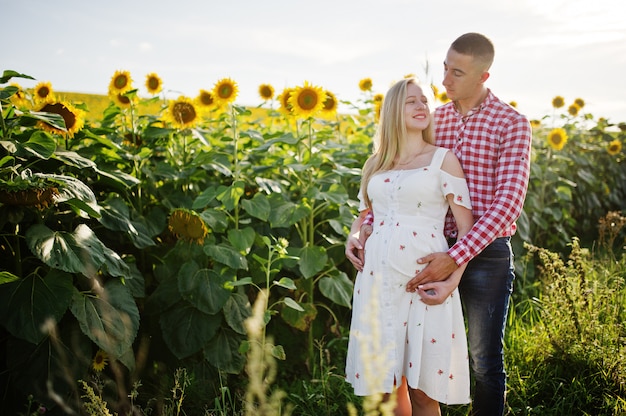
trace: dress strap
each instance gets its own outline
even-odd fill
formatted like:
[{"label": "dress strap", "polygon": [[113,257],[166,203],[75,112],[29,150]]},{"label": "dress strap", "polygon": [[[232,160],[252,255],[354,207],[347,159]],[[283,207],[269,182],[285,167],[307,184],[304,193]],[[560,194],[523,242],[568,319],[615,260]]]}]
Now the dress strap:
[{"label": "dress strap", "polygon": [[450,150],[442,147],[438,147],[440,148],[437,148],[431,162],[431,167],[441,168],[444,159],[446,154],[446,153]]}]

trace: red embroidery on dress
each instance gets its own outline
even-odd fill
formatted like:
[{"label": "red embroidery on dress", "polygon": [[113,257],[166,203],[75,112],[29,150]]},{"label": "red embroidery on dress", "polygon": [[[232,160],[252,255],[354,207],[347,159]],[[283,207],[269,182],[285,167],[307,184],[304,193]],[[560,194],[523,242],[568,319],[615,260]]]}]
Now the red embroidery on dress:
[{"label": "red embroidery on dress", "polygon": [[416,237],[417,236],[417,232],[415,231],[413,231],[413,236]]},{"label": "red embroidery on dress", "polygon": [[443,373],[443,372],[440,368],[437,373],[438,375],[442,375]]},{"label": "red embroidery on dress", "polygon": [[385,183],[389,183],[390,181],[389,177],[388,179],[387,177],[384,181]]},{"label": "red embroidery on dress", "polygon": [[383,226],[384,224],[384,220],[380,222],[380,226]]},{"label": "red embroidery on dress", "polygon": [[360,294],[360,289],[358,289],[357,292],[357,294]]},{"label": "red embroidery on dress", "polygon": [[358,380],[360,378],[360,374],[358,373],[357,372],[355,376]]},{"label": "red embroidery on dress", "polygon": [[399,226],[400,225],[398,221],[396,224],[396,226]]},{"label": "red embroidery on dress", "polygon": [[435,235],[433,234],[430,235],[432,236],[430,237],[435,238]]},{"label": "red embroidery on dress", "polygon": [[453,374],[450,374],[449,377],[450,380],[453,380],[454,378]]},{"label": "red embroidery on dress", "polygon": [[405,245],[400,245],[400,250],[404,250],[405,249]]},{"label": "red embroidery on dress", "polygon": [[430,342],[433,344],[434,344],[438,341],[434,338],[432,338]]},{"label": "red embroidery on dress", "polygon": [[404,321],[403,326],[407,327],[405,326],[407,326],[407,321]]},{"label": "red embroidery on dress", "polygon": [[446,181],[443,185],[444,188],[447,187],[447,186],[448,185]]},{"label": "red embroidery on dress", "polygon": [[456,197],[457,201],[462,202],[463,202],[463,197],[460,195]]},{"label": "red embroidery on dress", "polygon": [[452,333],[452,339],[455,339],[455,333]]},{"label": "red embroidery on dress", "polygon": [[409,366],[411,369],[413,365],[412,362],[409,362]]}]

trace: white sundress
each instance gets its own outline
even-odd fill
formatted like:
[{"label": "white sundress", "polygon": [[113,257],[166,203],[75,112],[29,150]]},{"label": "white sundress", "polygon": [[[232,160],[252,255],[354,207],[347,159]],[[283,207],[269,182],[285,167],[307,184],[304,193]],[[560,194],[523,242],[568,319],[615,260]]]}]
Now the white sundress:
[{"label": "white sundress", "polygon": [[[346,381],[352,384],[356,395],[364,396],[379,393],[389,393],[400,384],[402,375],[406,377],[409,387],[420,389],[431,398],[445,404],[464,404],[470,402],[469,358],[462,309],[457,289],[441,305],[429,306],[421,301],[419,295],[405,291],[406,283],[425,267],[415,261],[424,255],[448,250],[448,245],[443,233],[445,217],[449,207],[445,195],[454,194],[454,202],[471,209],[469,193],[465,180],[451,175],[440,169],[447,149],[437,148],[429,166],[415,169],[385,171],[372,176],[368,185],[374,216],[373,232],[366,242],[364,270],[357,274],[354,288],[352,318],[346,364]],[[366,208],[361,200],[361,210]]]}]

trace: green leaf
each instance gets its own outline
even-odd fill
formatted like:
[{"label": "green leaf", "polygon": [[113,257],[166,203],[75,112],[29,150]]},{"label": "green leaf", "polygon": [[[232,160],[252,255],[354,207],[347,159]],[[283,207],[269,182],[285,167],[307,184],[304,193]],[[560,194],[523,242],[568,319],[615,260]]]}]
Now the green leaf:
[{"label": "green leaf", "polygon": [[281,287],[291,290],[296,290],[297,288],[293,280],[289,278],[285,277],[283,277],[278,281],[274,281],[275,284]]},{"label": "green leaf", "polygon": [[224,204],[225,209],[229,211],[233,210],[235,206],[239,204],[240,197],[244,195],[245,191],[245,185],[243,181],[236,181],[228,187],[220,187],[217,199]]},{"label": "green leaf", "polygon": [[272,205],[271,211],[269,217],[270,226],[277,228],[285,227],[286,228],[291,226],[296,223],[309,214],[310,209],[302,205],[298,205],[290,201],[278,200],[276,198],[271,199]]},{"label": "green leaf", "polygon": [[300,312],[304,312],[304,310],[296,301],[289,297],[285,297],[284,300],[285,305],[289,307],[290,308],[295,309],[295,310]]},{"label": "green leaf", "polygon": [[201,350],[216,333],[222,321],[220,314],[210,315],[200,311],[188,303],[183,301],[163,313],[159,320],[164,341],[175,356],[179,359],[185,358]]},{"label": "green leaf", "polygon": [[269,217],[271,210],[271,206],[269,200],[265,194],[260,193],[256,193],[252,199],[246,199],[242,200],[242,209],[250,215],[263,221],[267,221]]},{"label": "green leaf", "polygon": [[242,252],[248,253],[254,242],[256,235],[256,233],[254,229],[250,227],[248,227],[241,229],[230,229],[228,232],[228,239],[234,248]]},{"label": "green leaf", "polygon": [[31,136],[27,142],[23,143],[23,147],[31,153],[40,158],[46,160],[50,158],[55,152],[56,148],[56,140],[48,134],[42,131],[35,131]]},{"label": "green leaf", "polygon": [[338,274],[330,276],[326,276],[320,279],[318,285],[321,293],[336,304],[350,308],[351,307],[351,303],[353,291],[353,284],[345,272],[339,272]]},{"label": "green leaf", "polygon": [[323,269],[326,265],[328,258],[325,248],[320,246],[308,246],[302,248],[299,254],[300,259],[299,262],[299,269],[305,278],[310,278]]},{"label": "green leaf", "polygon": [[121,357],[132,346],[138,331],[140,318],[138,309],[129,289],[118,280],[111,280],[104,285],[101,292],[95,295],[75,290],[70,310],[79,322],[82,332],[102,349],[116,358]]},{"label": "green leaf", "polygon": [[13,70],[4,70],[2,77],[0,77],[0,84],[2,84],[7,83],[10,79],[15,77],[33,80],[36,78],[31,77],[31,76],[19,73]]},{"label": "green leaf", "polygon": [[74,290],[72,282],[72,276],[59,270],[51,269],[45,277],[41,277],[33,273],[22,279],[0,285],[0,321],[12,335],[35,344],[41,342],[48,334],[41,329],[48,324],[49,319],[54,325],[60,321],[70,304]]},{"label": "green leaf", "polygon": [[251,316],[251,308],[248,297],[243,293],[234,292],[224,306],[223,311],[224,316],[227,323],[234,331],[245,336],[246,332],[245,325],[244,326],[245,320]]},{"label": "green leaf", "polygon": [[192,209],[197,210],[208,206],[216,197],[218,193],[217,189],[214,187],[210,187],[205,189],[201,194],[197,196],[192,205]]},{"label": "green leaf", "polygon": [[224,244],[218,245],[210,245],[204,246],[204,250],[205,254],[214,260],[225,265],[235,269],[242,269],[247,270],[248,266],[246,258],[237,251],[234,248]]},{"label": "green leaf", "polygon": [[203,354],[207,361],[217,368],[228,373],[235,374],[239,374],[243,369],[245,362],[245,357],[238,351],[240,345],[244,338],[230,331],[221,329],[210,341],[204,349]]},{"label": "green leaf", "polygon": [[7,271],[0,271],[0,285],[7,283],[8,283],[19,280],[19,277]]},{"label": "green leaf", "polygon": [[286,354],[283,347],[284,346],[278,345],[272,347],[271,352],[272,356],[277,359],[282,360],[286,360]]},{"label": "green leaf", "polygon": [[291,326],[304,332],[308,330],[311,324],[315,319],[317,315],[317,310],[314,304],[308,303],[302,303],[297,305],[299,305],[301,310],[290,307],[282,308],[281,313],[281,317]]},{"label": "green leaf", "polygon": [[224,231],[228,225],[228,218],[225,213],[219,210],[215,209],[208,209],[200,213],[201,218],[208,224],[211,229],[217,232]]},{"label": "green leaf", "polygon": [[29,248],[39,259],[50,267],[72,273],[80,273],[88,277],[94,277],[105,260],[104,246],[87,225],[81,224],[71,234],[63,231],[57,232],[42,224],[35,224],[28,229],[25,236]]},{"label": "green leaf", "polygon": [[202,312],[209,314],[217,314],[224,306],[231,295],[230,291],[223,287],[227,279],[213,270],[207,269],[199,269],[199,267],[194,261],[183,264],[178,274],[178,288],[182,297],[191,304]]},{"label": "green leaf", "polygon": [[91,189],[84,183],[80,180],[74,177],[54,174],[49,174],[35,173],[33,176],[57,183],[59,186],[59,194],[57,197],[57,202],[64,202],[71,199],[77,199],[91,205],[92,209],[99,210],[99,206],[97,203],[95,195]]}]

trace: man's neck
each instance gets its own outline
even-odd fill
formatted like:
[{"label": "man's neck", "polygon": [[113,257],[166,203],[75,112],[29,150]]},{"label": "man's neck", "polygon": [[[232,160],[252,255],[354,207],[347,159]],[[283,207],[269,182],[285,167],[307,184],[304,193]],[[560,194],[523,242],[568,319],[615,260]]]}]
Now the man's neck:
[{"label": "man's neck", "polygon": [[463,115],[467,115],[470,110],[477,107],[485,100],[488,95],[489,91],[485,86],[477,94],[471,97],[464,100],[459,100],[455,102],[455,106],[457,110]]}]

